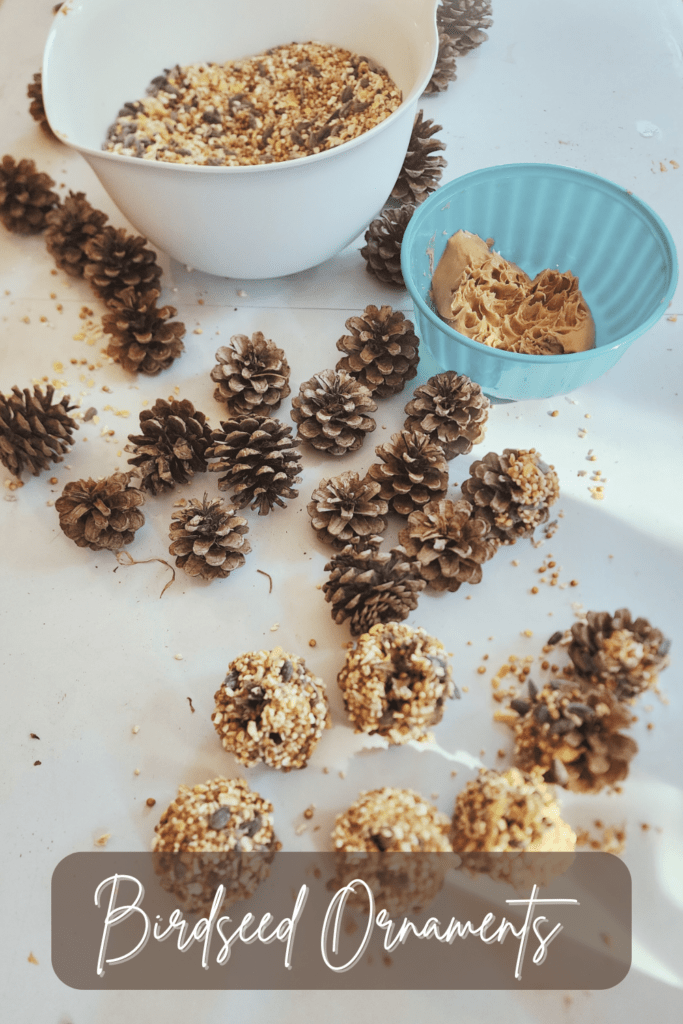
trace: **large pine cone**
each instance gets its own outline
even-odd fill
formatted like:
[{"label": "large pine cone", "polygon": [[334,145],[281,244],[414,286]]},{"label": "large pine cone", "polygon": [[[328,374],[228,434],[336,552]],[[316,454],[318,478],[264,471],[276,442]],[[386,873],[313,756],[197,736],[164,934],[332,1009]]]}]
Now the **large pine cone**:
[{"label": "large pine cone", "polygon": [[225,474],[217,482],[221,490],[230,489],[233,502],[239,510],[250,504],[252,509],[259,508],[259,515],[265,515],[276,505],[286,507],[284,498],[294,498],[299,495],[293,485],[299,482],[300,454],[295,450],[301,442],[291,437],[291,427],[282,423],[278,419],[265,416],[253,416],[224,422],[211,435],[212,442],[206,458],[219,460],[210,464],[209,471]]},{"label": "large pine cone", "polygon": [[463,582],[473,584],[480,583],[482,576],[481,564],[493,557],[499,546],[499,542],[490,536],[488,523],[480,518],[472,518],[473,509],[469,502],[462,500],[455,502],[445,499],[427,503],[423,509],[412,512],[408,518],[408,524],[399,534],[399,541],[409,557],[415,560],[428,586],[440,591],[456,592]]},{"label": "large pine cone", "polygon": [[391,196],[401,202],[420,203],[432,192],[436,190],[447,162],[444,158],[434,154],[446,148],[444,141],[431,138],[443,128],[431,120],[423,120],[423,110],[419,110],[415,117],[406,155],[398,178],[391,192]]},{"label": "large pine cone", "polygon": [[64,454],[74,442],[71,433],[80,428],[68,413],[76,406],[69,405],[70,397],[65,395],[58,403],[51,403],[55,388],[49,384],[44,395],[40,387],[34,386],[33,393],[27,388],[22,392],[16,385],[12,389],[12,394],[7,396],[0,393],[0,462],[18,478],[26,468],[35,476],[42,470],[49,468],[51,462],[61,462]]},{"label": "large pine cone", "polygon": [[369,538],[370,544],[361,551],[358,546],[348,545],[326,564],[325,570],[329,572],[329,578],[323,585],[325,600],[332,605],[332,618],[339,624],[349,617],[351,634],[357,636],[368,631],[373,624],[403,621],[417,606],[418,596],[425,586],[425,582],[419,575],[416,564],[409,560],[401,547],[392,548],[391,553],[380,552],[378,548],[379,539]]},{"label": "large pine cone", "polygon": [[146,238],[130,235],[123,228],[117,229],[107,225],[99,234],[87,242],[84,247],[87,259],[84,269],[84,275],[97,295],[107,304],[116,299],[121,291],[132,286],[136,291],[145,292],[158,286],[162,271],[156,260],[154,251],[146,247]]},{"label": "large pine cone", "polygon": [[22,159],[17,163],[11,155],[5,155],[0,166],[0,220],[7,229],[17,234],[34,234],[42,232],[46,225],[46,217],[48,212],[55,207],[59,200],[57,194],[51,190],[55,182],[45,173],[37,172],[34,160]]},{"label": "large pine cone", "polygon": [[214,392],[215,399],[226,404],[230,418],[255,415],[269,415],[278,409],[283,399],[290,394],[289,380],[290,368],[282,350],[260,332],[255,332],[251,338],[241,334],[231,337],[229,346],[220,347],[216,353],[217,364],[211,372],[211,379],[218,384]]},{"label": "large pine cone", "polygon": [[489,37],[483,29],[489,28],[493,24],[491,0],[441,0],[441,4],[437,9],[437,26],[450,37],[457,56],[462,56],[483,43]]},{"label": "large pine cone", "polygon": [[299,395],[292,399],[291,417],[298,425],[298,437],[306,441],[316,448],[336,456],[355,451],[361,446],[367,433],[376,429],[375,420],[368,414],[377,410],[377,405],[367,387],[344,370],[325,370],[300,385]]},{"label": "large pine cone", "polygon": [[400,515],[407,516],[417,508],[422,508],[430,502],[444,497],[448,486],[448,466],[441,446],[431,441],[427,435],[414,431],[403,430],[392,436],[390,441],[376,448],[375,452],[382,461],[369,467],[368,476],[381,484],[380,496]]},{"label": "large pine cone", "polygon": [[227,505],[219,498],[209,500],[205,492],[203,500],[191,499],[172,513],[169,553],[176,556],[176,565],[192,576],[200,576],[206,580],[223,579],[228,577],[233,570],[242,566],[251,546],[245,535],[249,531],[247,520],[237,515],[235,506]]},{"label": "large pine cone", "polygon": [[473,462],[470,468],[471,476],[462,485],[462,495],[476,507],[476,515],[481,515],[490,522],[492,536],[496,537],[504,544],[511,544],[521,537],[531,537],[536,527],[549,519],[549,508],[559,497],[559,481],[553,467],[543,463],[535,449],[525,450],[505,449],[502,455],[490,452],[482,460]]},{"label": "large pine cone", "polygon": [[167,402],[163,399],[158,399],[152,408],[143,410],[140,414],[141,435],[129,435],[128,439],[131,443],[124,448],[136,456],[127,462],[137,467],[142,476],[141,487],[155,494],[171,490],[178,484],[188,483],[195,473],[207,471],[206,451],[211,441],[211,431],[204,414],[196,409],[189,400]]},{"label": "large pine cone", "polygon": [[606,612],[588,611],[585,622],[577,622],[571,627],[572,639],[567,652],[581,678],[606,684],[618,699],[630,698],[656,685],[658,672],[668,665],[669,640],[645,618],[640,617],[633,621],[629,609],[617,609],[613,616]]},{"label": "large pine cone", "polygon": [[105,353],[130,372],[141,372],[151,376],[167,369],[184,350],[182,338],[185,333],[185,324],[168,320],[178,314],[174,306],[156,307],[160,292],[156,287],[141,293],[131,286],[119,292],[118,297],[110,302],[111,312],[102,317],[102,330],[111,337]]},{"label": "large pine cone", "polygon": [[457,78],[456,67],[456,49],[451,39],[446,32],[439,28],[438,35],[439,44],[436,62],[432,76],[425,89],[425,95],[435,94],[446,90],[451,82]]},{"label": "large pine cone", "polygon": [[133,473],[116,473],[101,480],[90,479],[67,483],[62,494],[55,503],[62,531],[80,547],[87,547],[94,551],[105,549],[117,551],[134,539],[135,532],[145,523],[145,517],[138,509],[145,501],[143,492],[129,484]]},{"label": "large pine cone", "polygon": [[56,138],[48,122],[44,106],[42,91],[42,73],[38,72],[33,75],[33,79],[27,88],[27,95],[31,102],[29,107],[29,111],[32,117],[40,126],[43,131],[51,138]]},{"label": "large pine cone", "polygon": [[335,478],[323,479],[313,492],[307,508],[312,525],[320,540],[339,549],[349,544],[363,543],[370,535],[378,535],[384,532],[387,522],[384,517],[388,510],[387,502],[378,497],[380,484],[367,478],[361,479],[357,473],[348,471]]},{"label": "large pine cone", "polygon": [[638,749],[636,741],[619,731],[629,727],[634,719],[630,711],[604,686],[587,687],[571,683],[552,681],[537,692],[534,684],[529,684],[529,697],[513,699],[510,708],[519,715],[519,721],[513,725],[515,736],[515,764],[526,771],[538,766],[544,770],[544,779],[578,792],[597,792],[606,786],[612,786],[626,778],[631,760]]},{"label": "large pine cone", "polygon": [[413,398],[404,409],[408,415],[405,424],[405,429],[421,431],[441,445],[448,460],[471,451],[474,444],[480,443],[484,439],[491,401],[481,392],[480,386],[464,375],[459,375],[454,371],[446,371],[432,377],[424,384],[415,389]]},{"label": "large pine cone", "polygon": [[71,191],[64,201],[46,215],[46,225],[45,238],[47,251],[54,259],[57,266],[71,276],[82,277],[88,257],[85,252],[85,244],[102,231],[108,219],[106,214],[93,208],[87,200],[83,192],[75,193]]},{"label": "large pine cone", "polygon": [[385,210],[379,217],[372,221],[365,233],[366,245],[360,249],[360,254],[366,261],[366,270],[383,282],[405,287],[401,266],[401,244],[406,228],[416,207],[411,204],[404,204],[398,208]]},{"label": "large pine cone", "polygon": [[407,381],[413,379],[417,373],[419,339],[414,332],[414,326],[402,313],[384,305],[379,309],[373,305],[368,305],[361,316],[349,318],[344,325],[352,334],[343,336],[336,343],[337,349],[347,354],[337,363],[336,370],[346,370],[378,397],[385,397],[401,392]]}]

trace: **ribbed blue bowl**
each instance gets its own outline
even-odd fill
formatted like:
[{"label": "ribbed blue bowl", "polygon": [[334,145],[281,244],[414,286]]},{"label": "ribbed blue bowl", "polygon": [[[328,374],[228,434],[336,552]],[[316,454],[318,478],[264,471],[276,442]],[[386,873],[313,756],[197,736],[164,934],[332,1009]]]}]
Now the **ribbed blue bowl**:
[{"label": "ribbed blue bowl", "polygon": [[[631,344],[663,315],[675,291],[678,273],[676,252],[670,233],[653,210],[622,187],[593,174],[560,165],[526,163],[495,166],[469,173],[436,190],[414,213],[405,232],[401,249],[401,271],[414,302],[415,330],[440,367],[470,376],[491,397],[502,399],[547,398],[573,390],[601,376],[615,364]],[[533,277],[547,267],[575,273],[596,325],[596,349],[565,355],[535,356],[501,351],[472,340],[448,327],[436,313],[429,294],[432,273],[451,235],[461,228],[485,238],[494,238],[495,250]]]}]

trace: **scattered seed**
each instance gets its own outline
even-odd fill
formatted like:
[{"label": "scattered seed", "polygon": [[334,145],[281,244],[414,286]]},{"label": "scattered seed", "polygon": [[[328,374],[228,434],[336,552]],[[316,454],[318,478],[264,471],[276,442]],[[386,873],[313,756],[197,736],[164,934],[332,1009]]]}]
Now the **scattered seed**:
[{"label": "scattered seed", "polygon": [[303,815],[305,819],[311,819],[313,816],[315,808],[315,805],[311,804],[309,807],[304,810]]},{"label": "scattered seed", "polygon": [[535,586],[531,588],[531,593],[534,594],[538,594],[539,591],[537,586]]},{"label": "scattered seed", "polygon": [[195,709],[192,702],[192,700],[189,696],[186,698],[189,703],[190,708],[193,714],[194,713],[196,709]]},{"label": "scattered seed", "polygon": [[105,847],[111,837],[112,833],[106,833],[95,839],[94,844],[99,847]]},{"label": "scattered seed", "polygon": [[39,766],[43,763],[39,760],[37,760],[34,762],[34,766]]},{"label": "scattered seed", "polygon": [[183,655],[178,653],[174,655],[174,659],[179,661],[182,660],[183,660]]},{"label": "scattered seed", "polygon": [[36,965],[39,965],[39,961],[36,958],[32,952],[30,952],[27,959],[29,963]]}]

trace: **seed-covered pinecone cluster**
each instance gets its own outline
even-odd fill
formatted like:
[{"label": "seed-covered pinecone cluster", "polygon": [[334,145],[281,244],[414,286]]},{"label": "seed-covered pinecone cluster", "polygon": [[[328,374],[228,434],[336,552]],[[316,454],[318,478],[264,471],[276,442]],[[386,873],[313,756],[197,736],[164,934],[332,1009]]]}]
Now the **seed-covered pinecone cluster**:
[{"label": "seed-covered pinecone cluster", "polygon": [[68,196],[46,215],[46,224],[45,239],[47,251],[53,258],[57,266],[71,276],[82,277],[88,258],[85,251],[85,245],[102,231],[108,219],[106,214],[93,208],[87,200],[84,193],[70,191]]},{"label": "seed-covered pinecone cluster", "polygon": [[404,430],[392,436],[390,441],[377,447],[374,451],[381,461],[371,466],[367,476],[381,484],[380,495],[399,515],[407,516],[417,508],[422,508],[431,501],[445,497],[448,484],[448,465],[441,446],[431,440],[428,436],[417,431]]},{"label": "seed-covered pinecone cluster", "polygon": [[12,389],[12,394],[6,396],[0,393],[0,462],[14,475],[19,477],[26,468],[35,476],[42,470],[49,468],[51,462],[60,462],[75,440],[70,436],[79,426],[68,413],[76,406],[69,405],[69,396],[63,396],[57,404],[52,401],[55,390],[52,385],[48,385],[44,394],[39,386],[34,386],[33,393],[28,389],[20,390],[16,385]]},{"label": "seed-covered pinecone cluster", "polygon": [[387,522],[384,517],[388,510],[387,502],[378,497],[381,485],[367,477],[361,478],[356,472],[348,471],[330,479],[323,479],[313,492],[307,507],[312,526],[320,540],[339,549],[349,544],[363,543],[371,536],[377,536],[384,532]]},{"label": "seed-covered pinecone cluster", "polygon": [[406,202],[419,204],[432,192],[436,190],[447,162],[444,158],[435,154],[446,147],[444,142],[432,137],[444,127],[429,120],[423,120],[423,110],[419,110],[415,117],[406,155],[398,178],[391,192],[391,196],[402,203]]},{"label": "seed-covered pinecone cluster", "polygon": [[0,164],[0,220],[7,230],[20,234],[36,234],[45,230],[47,213],[55,207],[59,200],[52,187],[55,183],[47,174],[37,171],[33,160],[23,159],[17,163],[11,155],[5,155]]},{"label": "seed-covered pinecone cluster", "polygon": [[406,429],[422,432],[441,445],[448,460],[471,451],[474,444],[480,443],[484,439],[491,401],[482,393],[480,386],[464,375],[459,375],[454,371],[446,371],[432,377],[424,384],[415,389],[413,398],[405,407],[407,418],[405,424]]},{"label": "seed-covered pinecone cluster", "polygon": [[241,334],[231,337],[229,345],[219,348],[216,354],[217,364],[211,372],[211,378],[217,385],[214,392],[215,399],[226,404],[230,418],[255,415],[271,415],[290,393],[289,381],[290,371],[284,352],[260,332],[255,332],[251,338]]},{"label": "seed-covered pinecone cluster", "polygon": [[111,312],[102,317],[103,332],[111,337],[105,353],[130,372],[141,372],[151,376],[168,368],[184,349],[183,338],[186,326],[179,321],[171,322],[177,311],[173,306],[156,307],[160,293],[157,287],[141,293],[131,286],[122,290],[109,304]]},{"label": "seed-covered pinecone cluster", "polygon": [[296,498],[299,492],[292,486],[299,482],[300,454],[295,450],[301,442],[291,437],[291,428],[275,418],[264,416],[253,416],[224,422],[211,435],[211,444],[207,452],[207,458],[214,460],[209,467],[210,471],[224,474],[217,480],[220,490],[230,490],[232,501],[239,510],[249,505],[254,509],[258,507],[260,515],[266,515],[275,505],[286,507],[284,498]]},{"label": "seed-covered pinecone cluster", "polygon": [[62,531],[80,547],[87,547],[94,551],[105,549],[117,551],[134,539],[135,532],[144,524],[145,519],[139,508],[145,501],[143,492],[130,484],[133,473],[116,473],[100,480],[88,479],[67,483],[62,494],[55,503]]},{"label": "seed-covered pinecone cluster", "polygon": [[49,124],[44,106],[42,90],[42,73],[38,72],[33,75],[33,79],[27,88],[27,95],[31,102],[29,107],[29,111],[32,117],[40,126],[43,131],[50,137],[55,138],[54,134]]},{"label": "seed-covered pinecone cluster", "polygon": [[525,450],[505,449],[501,455],[491,452],[482,460],[473,462],[470,468],[471,477],[464,481],[461,488],[463,497],[476,507],[476,514],[485,517],[491,526],[491,533],[503,544],[511,544],[521,537],[532,537],[535,527],[547,521],[550,507],[559,497],[559,481],[553,467],[543,463],[536,449]]},{"label": "seed-covered pinecone cluster", "polygon": [[162,271],[156,260],[154,251],[146,247],[146,239],[141,236],[130,235],[124,228],[116,229],[108,224],[93,238],[86,242],[84,247],[87,259],[84,269],[84,275],[97,295],[108,305],[126,288],[131,287],[140,292],[145,292],[158,286]]},{"label": "seed-covered pinecone cluster", "polygon": [[176,565],[192,576],[199,576],[208,581],[227,578],[232,571],[242,566],[252,547],[245,535],[248,531],[247,520],[237,515],[235,507],[224,503],[220,498],[209,499],[205,492],[203,499],[191,499],[173,511],[169,534],[172,542],[168,551],[176,557]]},{"label": "seed-covered pinecone cluster", "polygon": [[379,217],[372,221],[365,233],[366,245],[361,248],[360,254],[366,261],[366,270],[383,282],[405,287],[401,266],[401,245],[406,228],[415,209],[415,205],[406,203],[398,208],[385,210]]},{"label": "seed-covered pinecone cluster", "polygon": [[451,41],[457,56],[463,55],[482,44],[489,37],[484,30],[493,24],[491,0],[442,0],[437,10],[437,25],[440,30],[447,34]]},{"label": "seed-covered pinecone cluster", "polygon": [[345,370],[324,370],[302,384],[298,395],[292,399],[291,415],[298,427],[296,435],[318,449],[335,456],[355,451],[361,446],[367,433],[377,428],[374,418],[369,414],[377,410],[377,406],[369,389]]},{"label": "seed-covered pinecone cluster", "polygon": [[433,73],[425,89],[425,94],[429,95],[444,91],[448,88],[449,84],[457,78],[456,66],[456,50],[452,40],[440,27],[438,33],[438,46],[437,57]]},{"label": "seed-covered pinecone cluster", "polygon": [[408,525],[399,532],[399,541],[409,558],[414,559],[428,586],[436,590],[454,592],[464,583],[477,584],[482,579],[482,563],[492,558],[499,546],[498,541],[491,537],[488,523],[484,519],[472,517],[473,507],[465,500],[455,502],[445,499],[429,502],[423,509],[416,510],[408,516]]},{"label": "seed-covered pinecone cluster", "polygon": [[630,611],[625,607],[613,613],[588,611],[585,622],[576,622],[571,629],[572,638],[567,650],[576,671],[582,679],[605,684],[618,699],[631,698],[656,685],[659,671],[667,667],[670,641],[645,618],[632,619]]},{"label": "seed-covered pinecone cluster", "polygon": [[379,309],[373,305],[368,305],[360,317],[351,317],[344,324],[351,334],[342,336],[337,342],[337,349],[347,354],[337,364],[336,369],[347,371],[378,397],[386,397],[402,391],[407,381],[413,379],[417,373],[419,339],[415,334],[413,324],[399,311],[395,311],[389,306],[383,306]]},{"label": "seed-covered pinecone cluster", "polygon": [[164,491],[172,490],[178,484],[188,483],[195,473],[207,471],[206,451],[211,441],[211,431],[204,414],[196,409],[189,400],[167,402],[163,399],[158,399],[152,408],[143,410],[140,414],[141,435],[129,435],[125,450],[135,456],[127,461],[138,468],[142,478],[140,486],[156,495]]}]

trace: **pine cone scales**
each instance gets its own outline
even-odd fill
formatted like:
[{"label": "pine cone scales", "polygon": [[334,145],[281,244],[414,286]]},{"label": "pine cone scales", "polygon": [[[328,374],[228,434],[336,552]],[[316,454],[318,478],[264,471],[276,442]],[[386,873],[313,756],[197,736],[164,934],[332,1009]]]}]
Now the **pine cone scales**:
[{"label": "pine cone scales", "polygon": [[42,87],[42,73],[38,72],[33,74],[33,81],[27,86],[27,95],[31,102],[29,107],[29,111],[32,117],[40,126],[43,131],[50,137],[55,138],[54,134],[49,124],[43,102]]},{"label": "pine cone scales", "polygon": [[486,40],[488,36],[484,30],[493,24],[491,0],[441,0],[441,4],[437,9],[437,26],[450,37],[457,56],[466,54]]},{"label": "pine cone scales", "polygon": [[374,450],[382,461],[370,467],[368,476],[381,484],[380,495],[398,514],[407,516],[417,508],[423,507],[433,500],[444,498],[448,484],[448,467],[442,448],[420,432],[404,430],[392,436],[390,441]]},{"label": "pine cone scales", "polygon": [[335,478],[323,479],[313,492],[307,508],[311,523],[319,539],[340,549],[348,544],[364,543],[369,536],[381,534],[386,528],[387,523],[384,516],[388,510],[388,504],[378,496],[380,484],[367,478],[361,479],[357,473],[348,471]]},{"label": "pine cone scales", "polygon": [[489,525],[484,519],[472,517],[473,507],[467,502],[462,500],[455,502],[445,499],[428,503],[423,509],[412,512],[408,518],[408,524],[399,534],[399,540],[408,557],[416,561],[423,579],[435,590],[456,592],[463,582],[473,584],[480,583],[482,576],[481,564],[493,557],[500,544],[489,535]]},{"label": "pine cone scales", "polygon": [[142,476],[141,487],[157,496],[160,492],[171,490],[178,484],[185,484],[198,472],[207,471],[206,452],[211,440],[211,432],[204,414],[194,408],[189,400],[167,402],[163,399],[158,399],[152,408],[143,410],[140,414],[141,435],[129,435],[130,444],[124,448],[135,456],[127,461],[138,468]]},{"label": "pine cone scales", "polygon": [[347,355],[337,363],[336,370],[346,370],[378,397],[384,397],[398,393],[404,388],[407,381],[415,377],[417,373],[419,339],[414,332],[414,325],[399,311],[393,311],[389,305],[379,308],[370,304],[360,317],[350,317],[344,325],[352,334],[343,336],[336,343],[336,348]]},{"label": "pine cone scales", "polygon": [[260,332],[255,332],[250,339],[245,334],[231,337],[229,346],[220,347],[216,353],[217,364],[211,372],[211,379],[218,384],[213,395],[217,401],[225,403],[231,418],[255,415],[268,415],[278,409],[281,403],[290,393],[289,380],[290,368],[282,350]]},{"label": "pine cone scales", "polygon": [[105,549],[117,551],[134,539],[135,532],[144,524],[145,517],[138,509],[144,502],[144,493],[128,484],[133,473],[117,473],[98,481],[90,479],[67,483],[62,494],[55,503],[62,531],[80,547],[87,547],[94,551]]},{"label": "pine cone scales", "polygon": [[456,69],[456,49],[448,34],[439,27],[438,36],[439,43],[436,62],[432,76],[425,90],[425,95],[438,93],[446,90],[449,84],[457,78]]},{"label": "pine cone scales", "polygon": [[454,371],[447,371],[431,377],[425,384],[415,389],[414,398],[404,407],[407,414],[405,429],[420,431],[442,446],[446,459],[450,460],[458,455],[469,453],[475,445],[484,439],[491,401],[481,392],[480,386],[464,375],[459,375]]},{"label": "pine cone scales", "polygon": [[245,535],[248,531],[247,520],[237,515],[234,506],[226,506],[220,498],[209,500],[205,492],[203,500],[192,499],[172,513],[169,553],[176,556],[176,565],[192,576],[200,576],[206,580],[223,579],[228,577],[232,571],[244,564],[246,555],[251,551],[251,546]]},{"label": "pine cone scales", "polygon": [[405,287],[400,261],[401,245],[405,231],[415,208],[413,204],[404,204],[398,208],[385,210],[377,219],[373,220],[365,234],[366,245],[360,249],[360,254],[366,261],[366,270],[383,282]]},{"label": "pine cone scales", "polygon": [[239,510],[250,504],[252,509],[259,508],[259,515],[266,515],[275,505],[286,507],[284,498],[294,498],[299,495],[293,485],[299,482],[300,456],[296,449],[300,442],[291,437],[291,428],[275,418],[264,416],[252,416],[220,423],[220,430],[214,430],[211,436],[212,442],[207,452],[207,458],[219,460],[210,464],[209,471],[225,474],[217,482],[221,490],[230,489],[233,502]]},{"label": "pine cone scales", "polygon": [[58,267],[71,276],[82,277],[87,260],[85,244],[101,232],[108,219],[106,214],[93,208],[87,200],[83,192],[75,193],[71,191],[62,203],[47,213],[45,237],[47,251],[54,259]]},{"label": "pine cone scales", "polygon": [[434,154],[446,148],[444,141],[431,138],[443,128],[431,120],[423,120],[423,110],[419,110],[415,117],[406,155],[398,178],[391,192],[392,197],[402,202],[420,203],[432,192],[436,190],[447,162],[444,158]]},{"label": "pine cone scales", "polygon": [[324,370],[302,384],[298,396],[292,399],[291,417],[298,424],[297,437],[307,441],[314,447],[336,456],[355,451],[360,447],[367,433],[375,430],[376,422],[369,414],[378,408],[369,389],[344,370]]},{"label": "pine cone scales", "polygon": [[24,159],[16,162],[12,156],[5,154],[0,165],[0,220],[8,231],[20,234],[35,234],[44,230],[46,223],[46,215],[58,202],[58,195],[50,189],[55,183],[47,174],[37,172],[34,160]]},{"label": "pine cone scales", "polygon": [[96,293],[107,305],[126,287],[132,287],[141,292],[157,287],[161,276],[161,269],[156,261],[156,253],[146,247],[146,238],[129,235],[125,229],[106,226],[98,235],[86,242],[84,247],[87,259],[84,269],[84,275]]},{"label": "pine cone scales", "polygon": [[586,621],[576,623],[571,627],[572,639],[568,649],[568,654],[581,677],[606,684],[619,700],[633,697],[657,684],[657,672],[667,666],[670,643],[659,630],[651,626],[647,619],[640,617],[633,621],[629,610],[625,608],[616,611],[613,616],[606,612],[587,612]]},{"label": "pine cone scales", "polygon": [[525,450],[505,449],[502,456],[492,452],[470,466],[471,477],[464,481],[461,488],[463,497],[476,507],[475,515],[484,517],[490,523],[492,535],[505,544],[512,544],[520,537],[530,537],[536,527],[548,519],[550,507],[559,497],[559,482],[553,467],[544,464],[535,449]]},{"label": "pine cone scales", "polygon": [[111,337],[105,353],[130,372],[141,372],[151,376],[168,368],[184,349],[182,338],[185,333],[185,324],[168,321],[178,313],[174,306],[157,307],[156,302],[160,293],[156,287],[144,292],[137,292],[135,288],[129,287],[119,292],[118,297],[110,302],[111,312],[102,318],[102,330]]},{"label": "pine cone scales", "polygon": [[374,624],[403,621],[417,606],[418,596],[426,585],[417,572],[415,564],[409,560],[401,547],[396,547],[389,553],[380,552],[372,539],[370,545],[363,550],[349,544],[326,564],[325,569],[330,575],[323,587],[326,602],[332,603],[332,619],[339,624],[349,617],[351,634],[357,636],[368,631]]},{"label": "pine cone scales", "polygon": [[35,476],[42,470],[49,468],[51,462],[60,462],[75,440],[70,435],[80,427],[68,413],[76,406],[69,405],[69,395],[65,396],[57,403],[53,404],[54,386],[48,385],[44,395],[40,387],[34,386],[33,393],[28,389],[21,390],[15,386],[8,397],[0,393],[0,462],[18,478],[26,468]]}]

